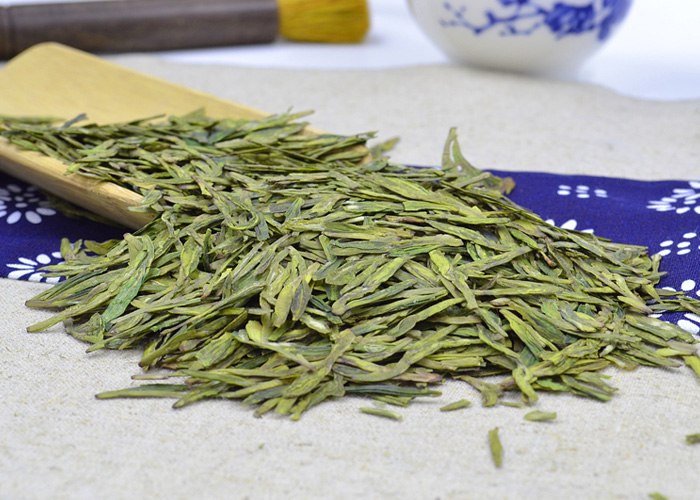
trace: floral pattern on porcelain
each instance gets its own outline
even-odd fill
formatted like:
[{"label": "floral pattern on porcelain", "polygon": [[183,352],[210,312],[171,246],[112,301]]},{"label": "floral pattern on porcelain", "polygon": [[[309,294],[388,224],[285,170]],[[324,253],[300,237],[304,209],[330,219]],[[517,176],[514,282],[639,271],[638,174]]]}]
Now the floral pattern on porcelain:
[{"label": "floral pattern on porcelain", "polygon": [[446,1],[442,4],[447,17],[441,20],[441,25],[446,28],[457,27],[467,28],[477,35],[489,30],[500,28],[500,36],[509,36],[528,35],[539,29],[548,29],[558,38],[597,31],[597,39],[604,42],[610,35],[613,27],[624,19],[633,0],[585,0],[581,1],[571,0],[567,1],[539,0],[494,0],[492,8],[487,10],[479,9],[470,10],[468,1]]}]

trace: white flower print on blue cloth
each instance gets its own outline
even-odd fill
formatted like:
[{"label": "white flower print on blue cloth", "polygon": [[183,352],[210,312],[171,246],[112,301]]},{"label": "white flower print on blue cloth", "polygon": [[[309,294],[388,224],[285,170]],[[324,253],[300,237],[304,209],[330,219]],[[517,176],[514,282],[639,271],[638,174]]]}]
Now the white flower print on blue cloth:
[{"label": "white flower print on blue cloth", "polygon": [[692,213],[700,215],[700,181],[690,181],[686,187],[680,187],[673,189],[669,196],[665,196],[659,199],[652,200],[648,202],[647,208],[653,210],[660,212],[674,212],[680,215],[688,213]]},{"label": "white flower print on blue cloth", "polygon": [[684,317],[677,321],[677,325],[690,333],[697,335],[700,334],[700,316],[692,313],[688,313],[683,315]]},{"label": "white flower print on blue cloth", "polygon": [[[646,181],[577,175],[563,175],[527,172],[505,172],[493,171],[495,175],[513,177],[516,187],[509,196],[513,201],[532,210],[549,223],[567,229],[590,232],[590,228],[595,228],[594,234],[613,241],[647,247],[650,254],[658,253],[662,256],[661,271],[665,273],[658,286],[683,292],[688,296],[700,299],[698,291],[700,280],[700,219],[688,215],[695,213],[695,207],[700,205],[700,181]],[[665,313],[658,316],[663,320],[675,323],[700,337],[700,316],[692,314]],[[659,200],[652,205],[649,200]]]},{"label": "white flower print on blue cloth", "polygon": [[574,219],[570,219],[566,221],[560,225],[556,224],[553,219],[548,219],[544,221],[551,225],[559,227],[563,229],[572,230],[576,230],[580,232],[590,233],[594,233],[594,229],[589,228],[585,229],[578,229],[578,221]]},{"label": "white flower print on blue cloth", "polygon": [[25,186],[14,183],[10,183],[3,187],[0,187],[0,219],[4,220],[7,224],[15,224],[19,222],[24,218],[28,222],[32,224],[40,224],[45,217],[55,216],[57,212],[51,208],[40,205],[46,202],[46,199],[35,186]]},{"label": "white flower print on blue cloth", "polygon": [[[655,314],[651,316],[658,317],[674,322],[679,326],[688,332],[696,335],[700,334],[700,316],[692,313],[684,313],[685,314],[676,315],[675,321],[669,318],[664,318],[662,314]],[[700,299],[700,289],[696,280],[690,279],[685,279],[678,287],[664,286],[663,289],[675,292],[679,291],[684,293],[688,297]]]},{"label": "white flower print on blue cloth", "polygon": [[0,277],[36,281],[40,280],[40,274],[38,270],[46,265],[58,263],[55,251],[60,247],[61,239],[65,237],[70,241],[81,239],[92,239],[99,241],[122,237],[125,229],[108,226],[84,219],[69,218],[56,210],[45,205],[47,201],[46,197],[36,188],[4,174],[0,173]]},{"label": "white flower print on blue cloth", "polygon": [[43,273],[40,269],[46,266],[58,264],[62,262],[61,253],[57,251],[47,254],[43,253],[38,255],[33,258],[20,257],[17,262],[5,265],[12,270],[8,273],[7,277],[11,279],[24,279],[30,281],[38,282],[43,281],[49,283],[56,283],[61,279],[57,277],[45,277]]},{"label": "white flower print on blue cloth", "polygon": [[607,190],[600,188],[595,188],[593,189],[589,186],[580,184],[572,187],[572,186],[565,184],[560,184],[557,189],[557,194],[561,196],[568,196],[573,195],[581,199],[588,199],[593,197],[602,198],[607,198]]},{"label": "white flower print on blue cloth", "polygon": [[665,240],[659,243],[661,249],[657,253],[663,257],[674,254],[678,256],[697,254],[696,252],[700,249],[700,239],[697,232],[689,232],[682,235],[682,237],[675,240],[671,239]]}]

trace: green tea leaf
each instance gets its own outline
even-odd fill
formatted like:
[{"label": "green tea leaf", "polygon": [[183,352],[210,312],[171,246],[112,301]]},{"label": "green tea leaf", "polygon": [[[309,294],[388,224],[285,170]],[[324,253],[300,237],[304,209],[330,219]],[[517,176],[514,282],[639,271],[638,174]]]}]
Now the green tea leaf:
[{"label": "green tea leaf", "polygon": [[488,437],[489,445],[494,463],[496,466],[498,468],[502,467],[503,461],[503,448],[499,436],[499,428],[494,428],[488,431]]},{"label": "green tea leaf", "polygon": [[528,413],[524,416],[525,419],[531,421],[548,421],[556,419],[557,415],[556,412],[544,412],[539,410],[535,410]]}]

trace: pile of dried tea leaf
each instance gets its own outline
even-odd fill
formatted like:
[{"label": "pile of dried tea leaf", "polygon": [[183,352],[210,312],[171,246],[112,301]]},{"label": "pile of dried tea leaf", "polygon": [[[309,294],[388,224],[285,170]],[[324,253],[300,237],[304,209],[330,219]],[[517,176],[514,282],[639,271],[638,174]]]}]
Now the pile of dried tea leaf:
[{"label": "pile of dried tea leaf", "polygon": [[272,410],[295,417],[322,401],[348,394],[363,394],[389,404],[406,405],[416,397],[438,395],[432,388],[446,377],[465,381],[481,391],[485,405],[495,405],[506,391],[519,391],[527,404],[537,401],[539,391],[561,391],[608,401],[614,390],[599,371],[611,365],[629,369],[642,365],[673,367],[687,364],[700,374],[700,361],[693,336],[676,326],[648,316],[663,311],[700,311],[698,302],[655,288],[661,276],[658,257],[649,257],[645,248],[608,242],[592,235],[554,227],[505,197],[509,182],[478,171],[462,157],[453,131],[446,142],[442,169],[415,169],[395,164],[360,147],[372,136],[307,135],[298,115],[282,114],[258,121],[216,120],[197,112],[186,116],[102,126],[5,119],[0,133],[19,146],[43,152],[68,163],[70,171],[112,181],[144,195],[143,208],[157,214],[152,223],[119,241],[62,243],[64,262],[49,271],[66,279],[28,302],[28,306],[60,309],[53,317],[29,328],[37,332],[63,321],[69,334],[92,344],[89,350],[143,348],[142,369],[155,371],[134,378],[164,377],[162,381],[98,395],[102,397],[177,397],[176,408],[206,398],[235,398],[256,407],[256,416]]}]

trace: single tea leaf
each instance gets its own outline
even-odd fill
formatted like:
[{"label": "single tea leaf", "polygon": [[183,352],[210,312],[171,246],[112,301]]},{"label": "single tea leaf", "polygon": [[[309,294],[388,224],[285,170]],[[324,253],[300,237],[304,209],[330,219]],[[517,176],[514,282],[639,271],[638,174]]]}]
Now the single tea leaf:
[{"label": "single tea leaf", "polygon": [[503,463],[503,448],[499,436],[499,428],[494,428],[488,431],[488,437],[489,445],[491,452],[492,458],[497,468],[501,468]]}]

